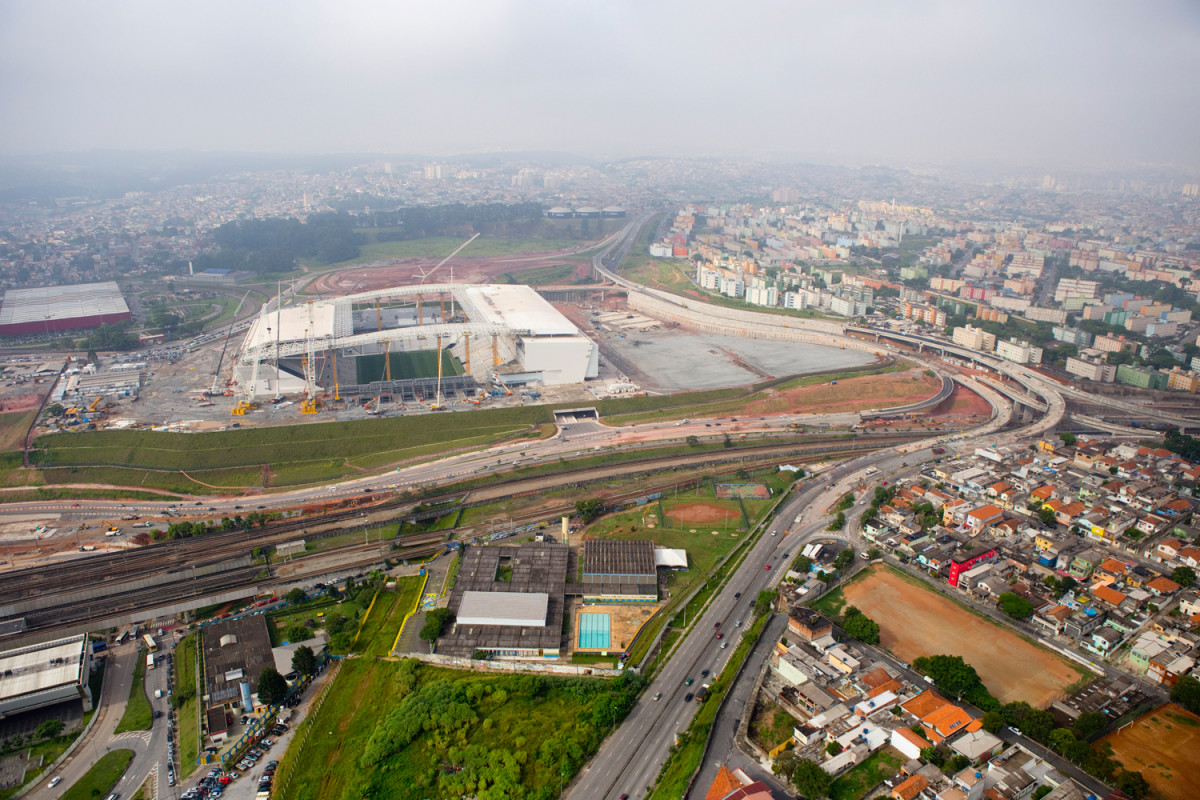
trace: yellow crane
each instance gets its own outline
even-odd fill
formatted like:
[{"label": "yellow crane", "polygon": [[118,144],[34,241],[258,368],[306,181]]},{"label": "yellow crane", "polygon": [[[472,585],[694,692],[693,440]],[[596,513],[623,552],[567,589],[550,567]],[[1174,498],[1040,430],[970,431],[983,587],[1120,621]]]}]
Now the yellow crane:
[{"label": "yellow crane", "polygon": [[97,411],[100,405],[103,400],[103,396],[97,396],[92,402],[89,406],[88,411],[93,412]]}]

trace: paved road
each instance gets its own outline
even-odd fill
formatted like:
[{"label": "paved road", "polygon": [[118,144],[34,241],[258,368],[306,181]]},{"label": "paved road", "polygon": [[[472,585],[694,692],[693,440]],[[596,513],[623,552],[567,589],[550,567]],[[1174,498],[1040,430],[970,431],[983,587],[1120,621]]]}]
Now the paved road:
[{"label": "paved road", "polygon": [[[59,798],[89,770],[92,765],[108,751],[119,749],[131,749],[135,754],[134,760],[115,790],[123,796],[130,794],[151,774],[163,776],[161,788],[166,788],[166,715],[166,698],[155,700],[152,695],[155,689],[166,690],[165,669],[160,667],[146,672],[146,685],[152,707],[164,712],[164,717],[153,721],[151,730],[113,734],[126,708],[136,662],[145,658],[135,642],[128,643],[108,649],[105,683],[102,693],[102,705],[90,732],[81,741],[68,761],[53,773],[46,774],[36,786],[36,797]],[[52,790],[46,787],[48,780],[57,775],[64,780]]]}]

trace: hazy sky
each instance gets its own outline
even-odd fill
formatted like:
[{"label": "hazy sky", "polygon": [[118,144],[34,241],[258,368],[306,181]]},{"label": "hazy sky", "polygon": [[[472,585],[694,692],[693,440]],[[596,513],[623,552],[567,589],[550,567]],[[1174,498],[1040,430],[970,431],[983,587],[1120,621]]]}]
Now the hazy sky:
[{"label": "hazy sky", "polygon": [[1073,165],[1124,165],[1149,162],[1200,166],[1200,0],[976,1],[799,2],[605,0],[536,2],[405,0],[391,2],[212,0],[134,2],[83,0],[0,0],[0,153],[22,153],[99,148],[428,154],[543,149],[602,157],[640,155],[796,156],[812,160],[923,163],[981,161]]}]

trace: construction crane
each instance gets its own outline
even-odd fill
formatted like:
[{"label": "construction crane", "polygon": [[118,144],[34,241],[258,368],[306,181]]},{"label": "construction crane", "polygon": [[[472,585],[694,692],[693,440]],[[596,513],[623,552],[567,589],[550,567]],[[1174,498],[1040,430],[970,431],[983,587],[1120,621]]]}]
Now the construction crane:
[{"label": "construction crane", "polygon": [[[427,271],[421,272],[419,284],[423,286],[428,278],[477,238],[482,234],[476,233],[469,239],[458,247],[436,265]],[[423,314],[422,310],[423,296],[418,293],[417,302],[417,326],[423,325]],[[441,309],[442,321],[445,321],[445,316],[444,299],[442,295],[438,295],[441,303]]]},{"label": "construction crane", "polygon": [[437,346],[436,350],[437,356],[437,379],[435,397],[434,402],[430,405],[431,410],[438,411],[445,409],[444,398],[441,391],[441,384],[443,372],[443,361],[442,338],[439,334],[437,337]]},{"label": "construction crane", "polygon": [[103,396],[97,396],[88,407],[89,414],[96,412],[100,405],[103,400]]},{"label": "construction crane", "polygon": [[222,394],[218,390],[218,384],[221,366],[223,361],[237,316],[246,300],[250,292],[248,291],[239,303],[232,317],[225,339],[216,369],[214,371],[214,379],[209,395],[215,395]]}]

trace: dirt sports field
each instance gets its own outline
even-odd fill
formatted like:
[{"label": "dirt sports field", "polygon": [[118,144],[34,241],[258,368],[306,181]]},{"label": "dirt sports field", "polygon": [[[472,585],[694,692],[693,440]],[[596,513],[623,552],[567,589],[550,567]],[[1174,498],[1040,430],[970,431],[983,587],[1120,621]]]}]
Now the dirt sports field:
[{"label": "dirt sports field", "polygon": [[937,393],[940,387],[940,382],[923,374],[922,370],[914,369],[901,372],[846,378],[837,381],[837,385],[823,383],[779,391],[773,395],[747,404],[744,412],[747,416],[783,413],[810,413],[843,412],[873,408],[882,408],[905,405],[923,400]]},{"label": "dirt sports field", "polygon": [[727,519],[736,520],[737,524],[741,524],[741,516],[739,512],[712,503],[696,502],[697,503],[681,504],[677,505],[672,508],[669,515],[672,519],[688,523],[704,523],[723,522]]},{"label": "dirt sports field", "polygon": [[1067,686],[1078,680],[1079,674],[1063,659],[968,611],[933,591],[920,586],[888,568],[877,567],[868,571],[867,577],[855,581],[842,589],[847,603],[855,606],[881,625],[881,644],[907,663],[920,656],[943,654],[959,655],[975,668],[986,686],[1002,703],[1023,700],[1038,708],[1047,706]]},{"label": "dirt sports field", "polygon": [[[384,259],[392,263],[381,265],[351,267],[344,270],[319,277],[307,291],[336,296],[408,285],[419,282],[423,273],[438,264],[442,258],[406,258],[402,259]],[[562,251],[555,253],[535,254],[485,258],[462,257],[454,259],[453,278],[455,283],[488,283],[505,274],[572,263],[575,251]],[[580,263],[569,277],[562,279],[562,283],[569,283],[587,276],[590,271],[590,264]],[[438,282],[450,282],[451,273],[448,267],[444,273],[438,272]]]},{"label": "dirt sports field", "polygon": [[1128,770],[1141,772],[1158,796],[1167,800],[1190,800],[1200,793],[1197,787],[1200,782],[1200,717],[1168,702],[1101,740],[1111,745],[1116,759]]}]

